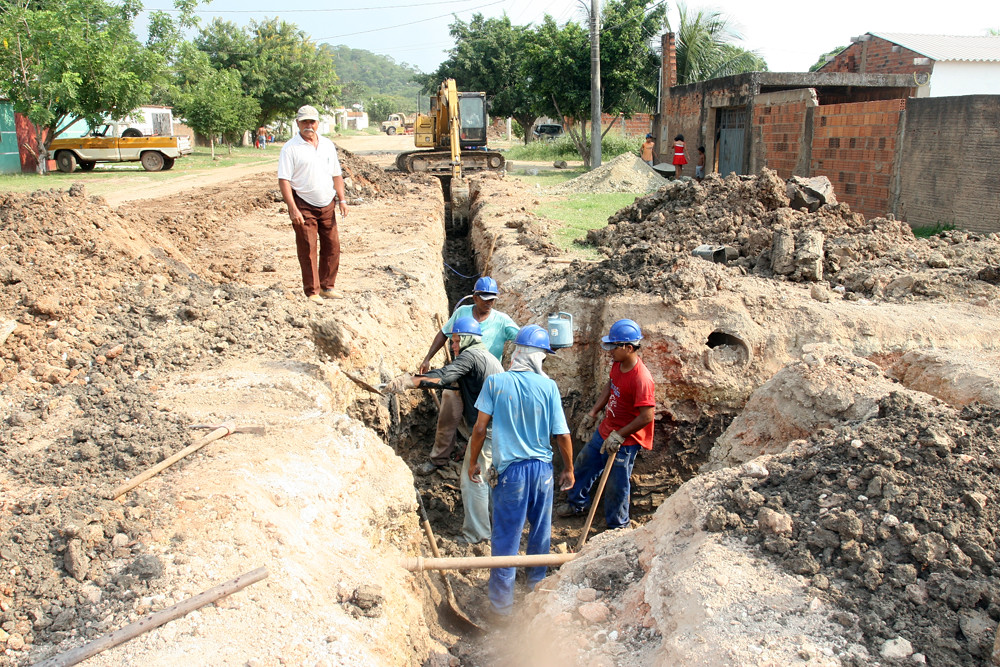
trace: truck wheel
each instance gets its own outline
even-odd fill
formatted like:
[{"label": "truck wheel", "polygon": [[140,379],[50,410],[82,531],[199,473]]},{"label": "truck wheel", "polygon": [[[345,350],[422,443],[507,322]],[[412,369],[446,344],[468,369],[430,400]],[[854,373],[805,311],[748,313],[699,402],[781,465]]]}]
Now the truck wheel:
[{"label": "truck wheel", "polygon": [[165,163],[165,158],[163,154],[157,151],[146,151],[141,154],[140,160],[143,167],[146,171],[153,172],[157,172],[163,170]]},{"label": "truck wheel", "polygon": [[391,126],[386,129],[386,134],[391,136],[396,134],[396,128]]},{"label": "truck wheel", "polygon": [[163,159],[163,170],[169,170],[174,166],[175,162],[175,158],[171,157],[166,157],[166,155]]},{"label": "truck wheel", "polygon": [[77,161],[75,156],[72,152],[66,151],[61,151],[56,154],[56,162],[59,170],[64,173],[71,173],[76,169]]},{"label": "truck wheel", "polygon": [[96,165],[96,161],[80,161],[80,167],[81,171],[85,172],[89,172],[93,170]]},{"label": "truck wheel", "polygon": [[124,138],[135,138],[142,137],[143,135],[142,131],[136,128],[126,128],[121,135]]}]

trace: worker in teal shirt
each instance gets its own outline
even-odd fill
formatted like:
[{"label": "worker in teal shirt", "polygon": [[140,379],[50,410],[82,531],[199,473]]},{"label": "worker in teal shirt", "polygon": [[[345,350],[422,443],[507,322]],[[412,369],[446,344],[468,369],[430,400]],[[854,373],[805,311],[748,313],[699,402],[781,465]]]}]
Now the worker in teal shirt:
[{"label": "worker in teal shirt", "polygon": [[[527,554],[548,554],[550,549],[552,499],[554,494],[551,438],[555,438],[563,463],[559,488],[570,489],[574,482],[572,446],[557,384],[542,372],[542,360],[552,352],[547,331],[537,325],[526,325],[517,335],[509,372],[488,376],[476,403],[479,414],[469,442],[471,463],[468,474],[474,482],[482,472],[476,462],[484,443],[491,420],[493,425],[493,473],[486,473],[490,479],[494,478],[491,552],[493,556],[517,555],[525,520],[529,523]],[[503,616],[511,615],[514,597],[515,568],[492,569],[489,581],[489,598],[493,613]],[[527,583],[531,588],[545,577],[546,567],[527,568]]]},{"label": "worker in teal shirt", "polygon": [[[502,359],[505,342],[514,340],[518,333],[518,327],[508,315],[492,308],[498,296],[498,284],[492,277],[484,276],[476,281],[472,297],[474,304],[459,306],[436,334],[429,351],[420,365],[419,374],[425,374],[430,368],[431,360],[447,341],[456,320],[463,317],[473,317],[482,327],[482,343],[498,361]],[[459,392],[445,389],[441,395],[441,403],[434,442],[428,461],[417,467],[414,472],[423,475],[430,474],[440,467],[446,465],[457,444],[456,431],[460,428],[463,410],[462,398]]]}]

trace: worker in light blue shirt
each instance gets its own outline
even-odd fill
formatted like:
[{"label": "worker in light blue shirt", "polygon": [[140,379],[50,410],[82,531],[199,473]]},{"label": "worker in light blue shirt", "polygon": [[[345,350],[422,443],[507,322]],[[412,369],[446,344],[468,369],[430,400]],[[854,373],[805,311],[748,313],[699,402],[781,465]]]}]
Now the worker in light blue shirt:
[{"label": "worker in light blue shirt", "polygon": [[[482,343],[498,361],[502,359],[505,343],[514,340],[518,333],[518,327],[508,315],[492,308],[498,296],[498,284],[492,277],[484,276],[476,281],[472,297],[473,304],[458,307],[448,320],[436,334],[429,351],[420,365],[419,374],[425,374],[430,368],[431,360],[449,339],[454,324],[461,317],[473,317],[482,329]],[[441,402],[434,443],[428,461],[417,467],[414,472],[421,475],[431,474],[439,467],[446,465],[457,444],[456,432],[460,427],[463,411],[462,396],[458,391],[444,390],[441,395]]]},{"label": "worker in light blue shirt", "polygon": [[[525,520],[529,523],[527,554],[548,554],[550,548],[552,503],[554,491],[551,438],[555,438],[563,463],[559,486],[564,490],[571,488],[574,482],[572,446],[557,384],[542,372],[542,361],[551,351],[548,332],[537,325],[527,325],[521,329],[517,337],[509,371],[488,377],[475,404],[479,414],[469,442],[471,462],[477,461],[492,419],[493,467],[488,475],[493,485],[493,520],[490,551],[493,556],[517,555]],[[510,616],[513,607],[515,568],[492,569],[489,581],[489,596],[492,611],[501,616]],[[545,577],[546,566],[527,568],[527,583],[531,588]],[[472,464],[467,472],[472,481],[480,478],[481,471],[478,464]]]}]

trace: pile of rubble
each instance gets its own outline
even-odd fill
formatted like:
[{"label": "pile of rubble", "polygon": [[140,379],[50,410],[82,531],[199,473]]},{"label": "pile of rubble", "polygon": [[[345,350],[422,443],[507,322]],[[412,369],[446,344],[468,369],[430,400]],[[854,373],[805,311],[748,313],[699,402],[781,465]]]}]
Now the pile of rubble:
[{"label": "pile of rubble", "polygon": [[349,200],[383,198],[402,195],[406,192],[405,177],[399,174],[390,175],[376,165],[355,155],[344,148],[338,147],[338,155],[342,168],[346,193]]},{"label": "pile of rubble", "polygon": [[839,608],[831,617],[851,634],[885,657],[921,652],[930,664],[980,665],[989,658],[1000,610],[1000,522],[997,436],[1000,431],[1000,411],[974,404],[959,411],[917,400],[904,391],[882,399],[877,416],[864,422],[823,429],[779,455],[746,464],[757,469],[758,474],[733,478],[706,519],[707,530],[731,532],[781,563],[789,572],[808,578],[810,585]]},{"label": "pile of rubble", "polygon": [[978,234],[954,230],[943,232],[930,239],[916,239],[907,224],[890,218],[865,219],[822,188],[811,189],[798,178],[788,183],[766,168],[757,176],[710,176],[700,183],[690,180],[673,181],[610,218],[608,226],[589,232],[587,239],[609,257],[576,281],[586,293],[601,293],[610,288],[630,288],[680,299],[704,294],[685,291],[685,279],[677,277],[699,246],[708,246],[726,267],[705,279],[710,283],[725,282],[726,276],[751,275],[800,282],[827,283],[847,299],[910,300],[916,298],[990,298],[996,294],[1000,240],[997,234]]},{"label": "pile of rubble", "polygon": [[668,181],[633,153],[624,153],[603,165],[550,190],[556,194],[603,193],[615,192],[636,193],[645,193],[655,191]]}]

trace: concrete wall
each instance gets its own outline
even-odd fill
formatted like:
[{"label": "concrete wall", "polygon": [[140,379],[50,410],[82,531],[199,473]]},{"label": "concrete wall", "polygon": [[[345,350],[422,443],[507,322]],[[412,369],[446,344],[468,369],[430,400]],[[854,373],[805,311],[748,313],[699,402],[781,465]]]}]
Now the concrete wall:
[{"label": "concrete wall", "polygon": [[863,213],[867,217],[883,217],[891,212],[891,196],[897,162],[896,155],[901,116],[906,108],[907,100],[888,100],[823,106],[816,107],[813,124],[811,175],[826,175],[833,184],[839,201],[848,203],[852,210]]},{"label": "concrete wall", "polygon": [[899,200],[895,214],[915,228],[951,223],[959,228],[984,232],[1000,232],[1000,187],[997,182],[997,166],[1000,162],[1000,96],[964,96],[908,100],[900,159],[905,168],[900,171]]}]

